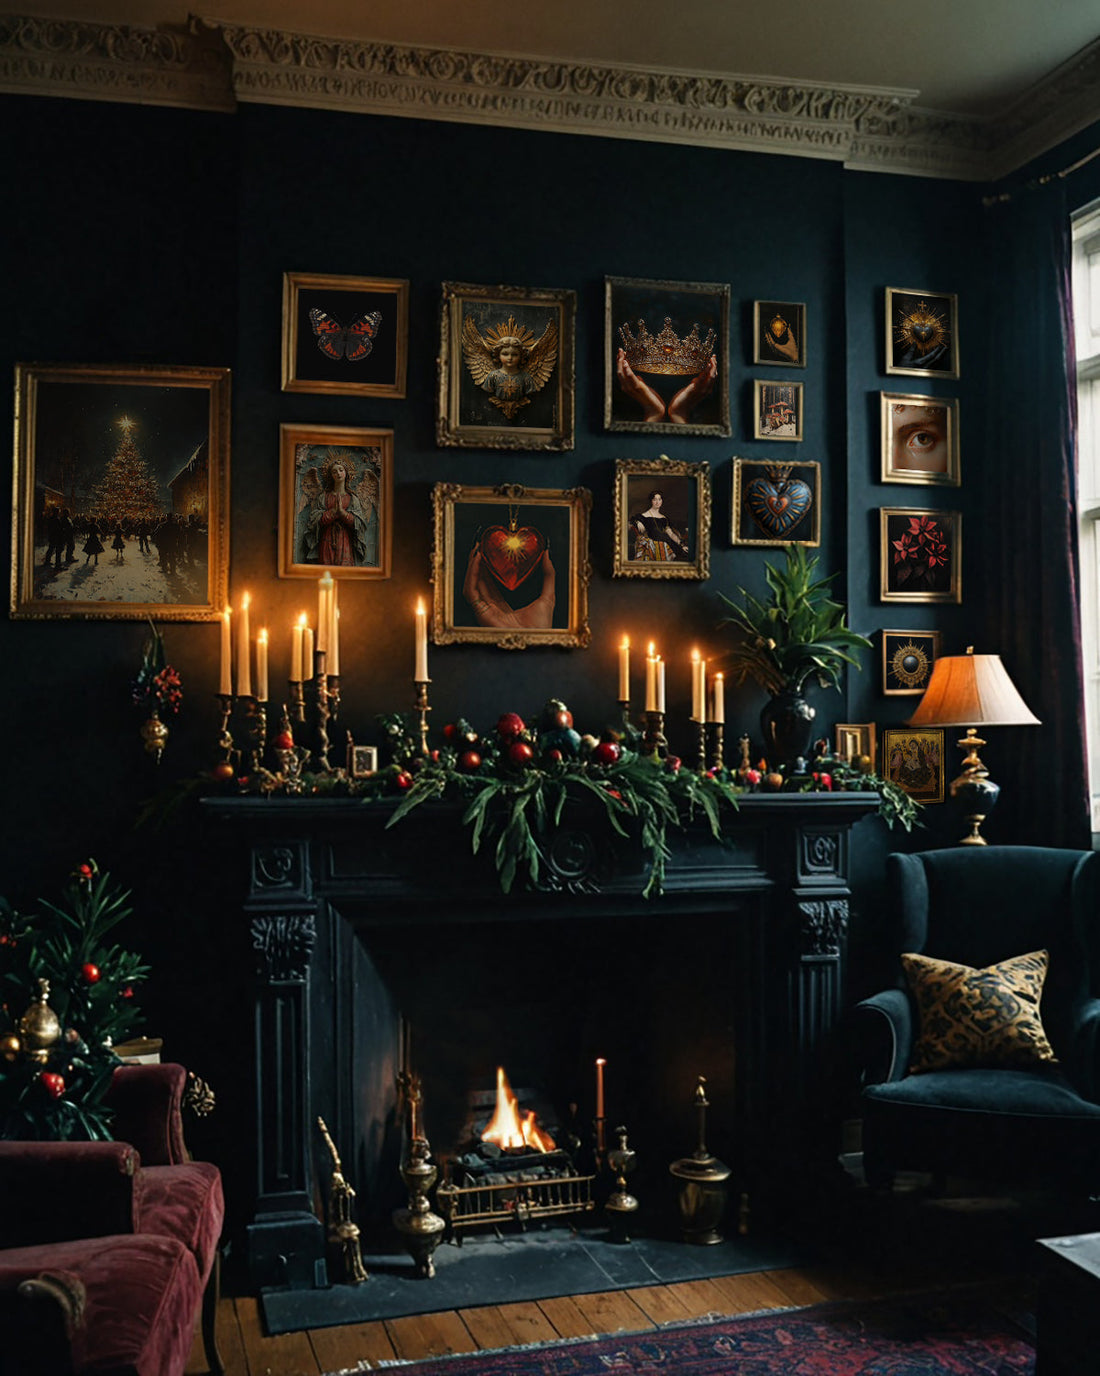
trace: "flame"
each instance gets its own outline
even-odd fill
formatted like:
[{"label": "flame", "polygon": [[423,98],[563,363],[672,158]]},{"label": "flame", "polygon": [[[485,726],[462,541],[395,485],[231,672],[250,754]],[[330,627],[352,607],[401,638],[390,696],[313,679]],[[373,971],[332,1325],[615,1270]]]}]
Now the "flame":
[{"label": "flame", "polygon": [[556,1144],[551,1136],[537,1125],[533,1109],[520,1116],[518,1102],[502,1066],[497,1068],[496,1102],[493,1117],[482,1135],[481,1140],[494,1143],[502,1149],[526,1149],[547,1152],[555,1150]]}]

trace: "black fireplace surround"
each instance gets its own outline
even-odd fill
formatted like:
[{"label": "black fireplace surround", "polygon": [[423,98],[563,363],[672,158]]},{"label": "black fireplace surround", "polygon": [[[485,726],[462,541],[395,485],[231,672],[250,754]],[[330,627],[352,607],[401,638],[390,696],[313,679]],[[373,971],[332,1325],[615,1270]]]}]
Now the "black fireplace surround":
[{"label": "black fireplace surround", "polygon": [[387,830],[393,807],[349,799],[209,799],[204,803],[220,824],[235,827],[249,857],[249,884],[242,906],[258,961],[254,980],[257,1200],[247,1239],[251,1277],[257,1287],[315,1288],[327,1285],[323,1187],[330,1167],[315,1124],[325,1118],[354,1186],[365,1239],[400,1205],[401,1116],[395,1080],[402,1068],[423,1074],[425,1125],[437,1160],[451,1149],[471,1091],[492,1087],[492,1065],[503,1063],[517,1086],[535,1075],[562,1108],[575,1103],[579,1123],[592,1123],[594,1057],[606,1056],[608,1122],[628,1125],[639,1156],[640,1193],[653,1199],[671,1161],[696,1147],[692,1096],[698,1074],[707,1075],[709,1149],[732,1166],[734,1191],[758,1210],[817,1160],[835,1159],[836,1141],[822,1091],[822,1052],[841,1011],[848,912],[851,826],[878,808],[877,794],[748,794],[727,818],[721,845],[703,828],[673,832],[663,895],[643,899],[648,864],[641,848],[568,817],[549,848],[540,891],[502,894],[490,858],[473,854],[458,811],[443,804],[425,805]]}]

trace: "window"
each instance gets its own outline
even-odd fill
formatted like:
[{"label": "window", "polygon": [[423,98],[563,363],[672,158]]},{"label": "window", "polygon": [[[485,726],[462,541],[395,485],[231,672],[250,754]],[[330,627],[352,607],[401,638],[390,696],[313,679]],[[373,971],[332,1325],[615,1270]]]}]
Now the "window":
[{"label": "window", "polygon": [[1078,389],[1078,432],[1077,439],[1079,547],[1081,576],[1081,619],[1092,831],[1100,834],[1100,204],[1095,204],[1078,213],[1073,220],[1073,256],[1072,269]]}]

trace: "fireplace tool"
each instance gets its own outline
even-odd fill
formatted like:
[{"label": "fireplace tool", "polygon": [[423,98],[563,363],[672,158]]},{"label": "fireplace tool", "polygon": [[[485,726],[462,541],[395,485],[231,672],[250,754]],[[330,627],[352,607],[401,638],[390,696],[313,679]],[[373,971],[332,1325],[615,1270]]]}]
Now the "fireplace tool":
[{"label": "fireplace tool", "polygon": [[400,1169],[401,1177],[408,1191],[408,1204],[406,1208],[395,1210],[392,1216],[394,1224],[415,1264],[415,1273],[418,1278],[432,1278],[435,1274],[433,1255],[446,1227],[445,1221],[431,1210],[428,1195],[437,1178],[437,1168],[430,1160],[430,1146],[421,1125],[422,1092],[420,1076],[411,1072],[401,1072],[397,1077],[397,1087],[408,1108],[409,1149]]},{"label": "fireplace tool", "polygon": [[633,1171],[636,1163],[636,1154],[627,1144],[627,1129],[623,1126],[617,1126],[618,1147],[608,1154],[608,1164],[615,1176],[615,1189],[608,1198],[605,1206],[610,1226],[610,1240],[615,1243],[624,1244],[631,1242],[629,1234],[630,1221],[639,1209],[638,1201],[627,1189],[627,1175]]},{"label": "fireplace tool", "polygon": [[360,1232],[351,1215],[355,1192],[343,1174],[341,1160],[323,1118],[318,1117],[317,1122],[333,1161],[333,1173],[330,1187],[328,1237],[329,1242],[340,1251],[347,1283],[354,1285],[367,1281],[368,1274],[363,1264],[360,1249]]},{"label": "fireplace tool", "polygon": [[709,1106],[705,1091],[706,1078],[699,1075],[694,1097],[698,1129],[698,1145],[692,1156],[678,1160],[670,1166],[670,1172],[678,1182],[678,1198],[684,1242],[704,1245],[720,1243],[723,1237],[718,1227],[726,1207],[727,1182],[731,1173],[730,1168],[711,1155],[705,1144],[706,1111]]}]

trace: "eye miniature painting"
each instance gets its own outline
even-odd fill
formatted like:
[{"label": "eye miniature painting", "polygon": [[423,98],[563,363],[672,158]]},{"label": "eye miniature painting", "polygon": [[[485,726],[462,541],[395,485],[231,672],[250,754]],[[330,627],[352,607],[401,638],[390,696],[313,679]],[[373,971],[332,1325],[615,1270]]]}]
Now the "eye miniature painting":
[{"label": "eye miniature painting", "polygon": [[881,478],[885,482],[931,485],[960,486],[960,473],[958,426],[958,401],[917,395],[904,395],[882,392],[881,397]]}]

